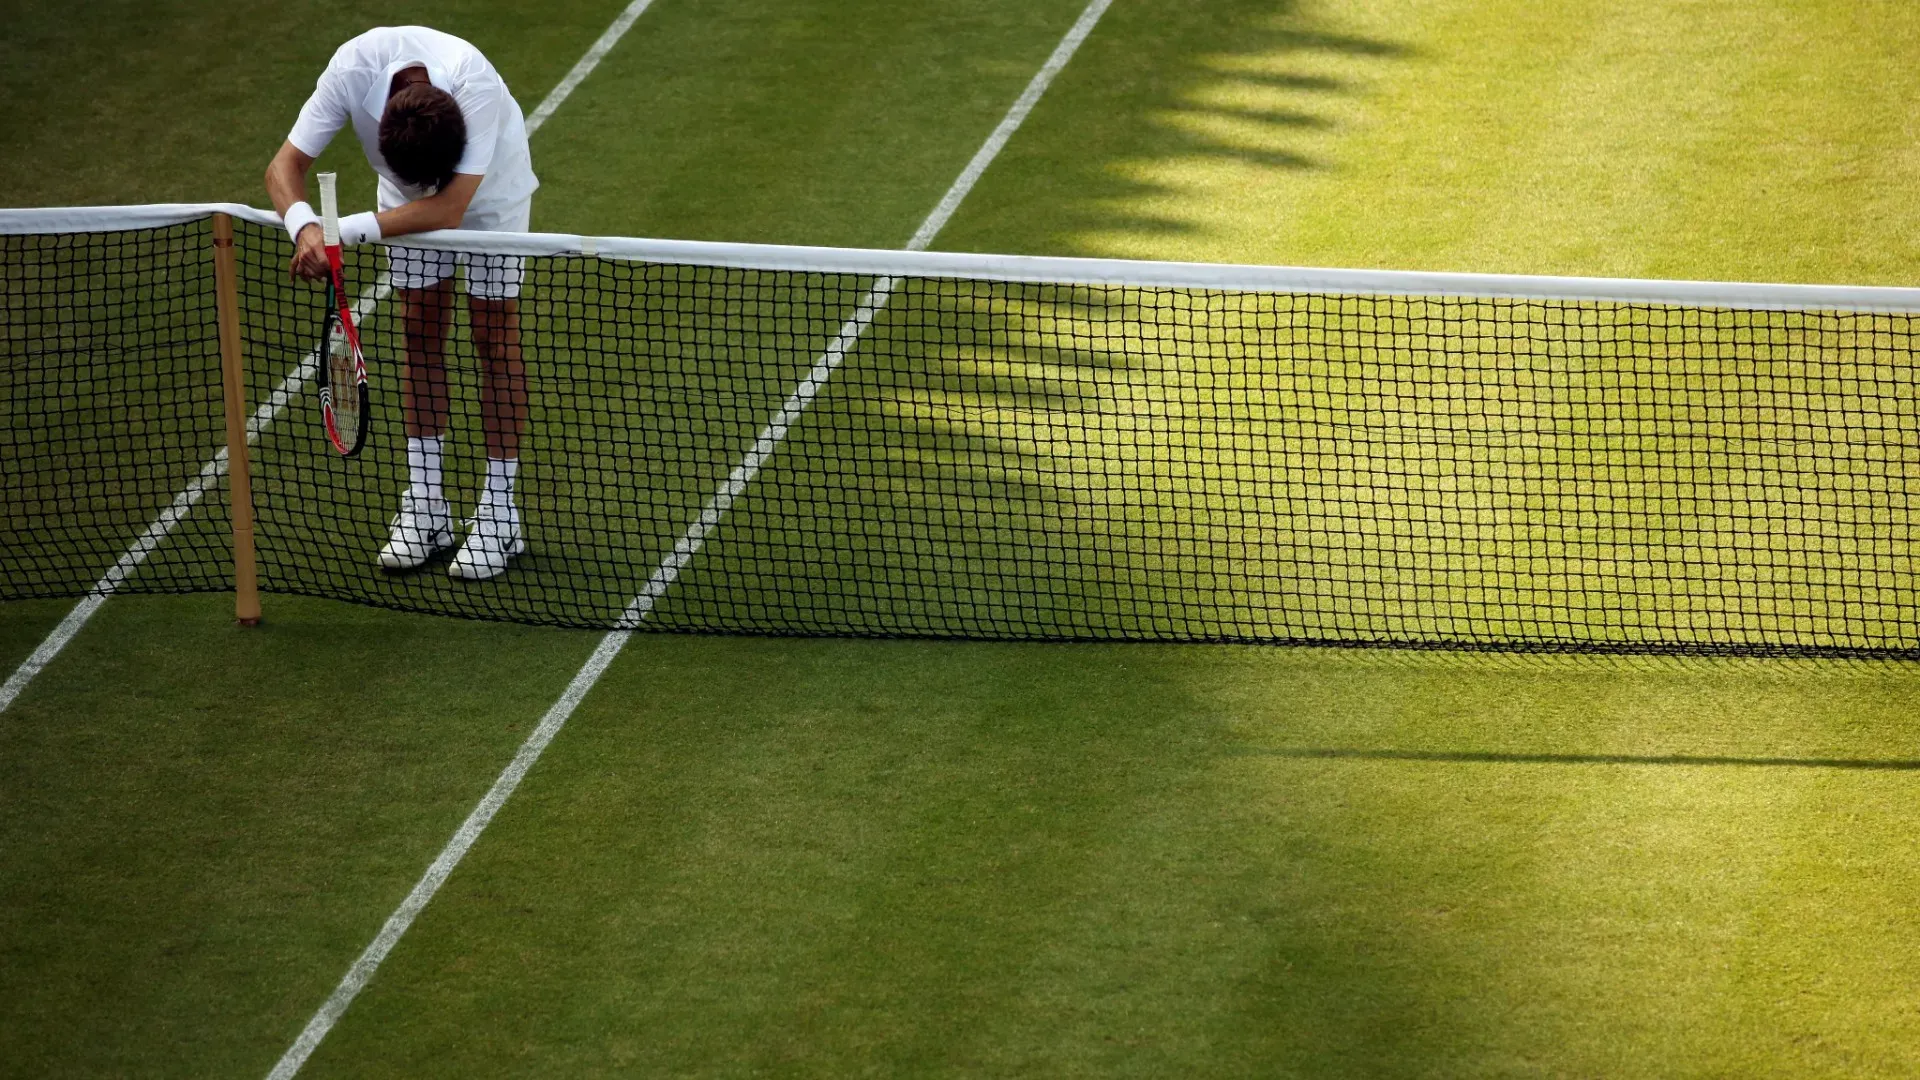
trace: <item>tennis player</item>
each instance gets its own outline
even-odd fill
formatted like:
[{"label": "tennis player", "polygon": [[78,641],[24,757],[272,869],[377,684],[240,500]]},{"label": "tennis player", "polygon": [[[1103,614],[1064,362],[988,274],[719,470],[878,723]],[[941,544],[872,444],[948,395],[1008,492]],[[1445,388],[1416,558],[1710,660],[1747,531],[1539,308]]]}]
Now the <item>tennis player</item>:
[{"label": "tennis player", "polygon": [[[525,232],[538,179],[533,172],[524,115],[499,74],[473,44],[433,29],[408,26],[376,28],[348,41],[336,51],[266,173],[266,188],[296,245],[290,271],[297,276],[321,279],[328,273],[319,219],[305,198],[307,172],[336,134],[350,122],[378,176],[378,209],[341,218],[342,242],[350,245],[437,229]],[[453,269],[464,265],[471,335],[483,365],[481,410],[487,460],[486,480],[475,517],[448,570],[456,578],[479,580],[499,575],[526,548],[513,490],[527,414],[527,384],[521,352],[518,304],[524,264],[519,257],[475,256],[395,246],[389,248],[391,281],[402,300],[405,356],[402,390],[410,479],[379,560],[388,570],[412,570],[455,544],[454,522],[442,482],[443,449],[450,412],[443,348],[453,315]]]}]

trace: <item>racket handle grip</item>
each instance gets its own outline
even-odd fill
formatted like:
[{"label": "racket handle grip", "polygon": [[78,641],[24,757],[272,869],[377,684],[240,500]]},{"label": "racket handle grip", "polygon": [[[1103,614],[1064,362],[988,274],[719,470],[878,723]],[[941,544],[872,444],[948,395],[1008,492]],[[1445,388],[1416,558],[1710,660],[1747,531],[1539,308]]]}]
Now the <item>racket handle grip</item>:
[{"label": "racket handle grip", "polygon": [[321,213],[324,244],[329,247],[336,247],[340,245],[339,218],[337,195],[337,174],[333,172],[321,172],[317,176],[321,200]]}]

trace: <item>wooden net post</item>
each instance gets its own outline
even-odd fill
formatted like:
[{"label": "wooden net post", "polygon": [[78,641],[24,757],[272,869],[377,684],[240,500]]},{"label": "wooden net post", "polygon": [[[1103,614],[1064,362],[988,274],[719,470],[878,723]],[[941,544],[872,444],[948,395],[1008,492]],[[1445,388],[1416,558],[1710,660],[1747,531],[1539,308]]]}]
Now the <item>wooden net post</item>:
[{"label": "wooden net post", "polygon": [[226,419],[230,508],[232,514],[236,619],[242,626],[257,626],[261,618],[256,566],[243,354],[232,219],[226,212],[212,214],[215,273],[219,335],[222,360]]}]

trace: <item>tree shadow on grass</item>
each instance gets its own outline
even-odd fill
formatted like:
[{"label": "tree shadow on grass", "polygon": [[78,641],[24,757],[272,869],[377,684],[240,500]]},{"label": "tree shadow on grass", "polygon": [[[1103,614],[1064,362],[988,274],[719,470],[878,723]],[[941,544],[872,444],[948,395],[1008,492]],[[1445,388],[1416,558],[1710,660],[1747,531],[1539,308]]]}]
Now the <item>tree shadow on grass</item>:
[{"label": "tree shadow on grass", "polygon": [[1291,0],[1229,0],[1220,3],[1116,4],[970,198],[966,211],[940,238],[940,248],[1056,254],[1110,254],[1088,248],[1088,233],[1171,236],[1195,232],[1193,223],[1143,207],[1173,191],[1140,173],[1139,165],[1186,160],[1285,172],[1309,172],[1338,166],[1325,155],[1328,135],[1339,136],[1347,100],[1363,94],[1370,73],[1418,56],[1408,43],[1329,32]]}]

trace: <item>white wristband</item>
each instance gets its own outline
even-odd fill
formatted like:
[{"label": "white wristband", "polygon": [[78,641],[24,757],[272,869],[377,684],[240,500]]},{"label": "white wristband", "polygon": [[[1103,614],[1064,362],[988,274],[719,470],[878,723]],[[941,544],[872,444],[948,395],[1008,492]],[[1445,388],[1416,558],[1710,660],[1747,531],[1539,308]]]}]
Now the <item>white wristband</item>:
[{"label": "white wristband", "polygon": [[381,239],[383,234],[374,212],[369,211],[348,215],[340,220],[340,233],[343,246],[352,246]]},{"label": "white wristband", "polygon": [[306,201],[301,201],[291,205],[282,216],[289,235],[296,243],[302,230],[307,226],[321,224],[320,217]]}]

